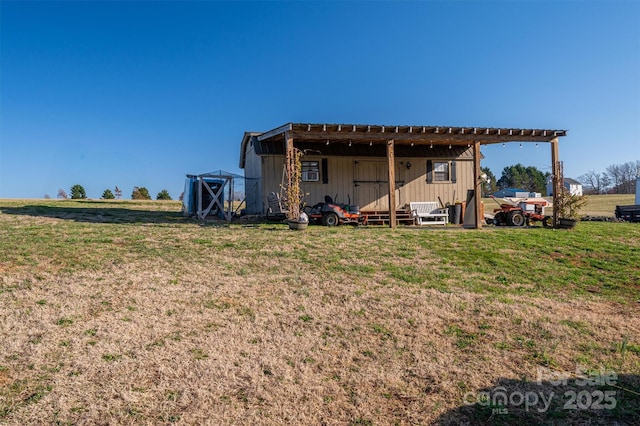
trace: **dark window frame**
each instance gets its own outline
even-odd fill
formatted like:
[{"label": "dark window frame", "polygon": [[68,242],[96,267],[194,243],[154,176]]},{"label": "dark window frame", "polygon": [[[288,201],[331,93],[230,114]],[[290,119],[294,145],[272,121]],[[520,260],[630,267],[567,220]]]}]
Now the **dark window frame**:
[{"label": "dark window frame", "polygon": [[433,161],[433,181],[441,183],[448,182],[450,181],[450,161]]},{"label": "dark window frame", "polygon": [[302,161],[302,182],[320,182],[320,161],[316,160],[312,160],[310,161]]},{"label": "dark window frame", "polygon": [[[443,184],[450,183],[456,183],[457,179],[456,172],[456,160],[435,159],[427,160],[427,172],[426,181],[428,184],[435,183]],[[435,170],[438,164],[447,164],[447,174],[446,179],[436,179],[436,177],[442,178],[441,174],[445,172]]]}]

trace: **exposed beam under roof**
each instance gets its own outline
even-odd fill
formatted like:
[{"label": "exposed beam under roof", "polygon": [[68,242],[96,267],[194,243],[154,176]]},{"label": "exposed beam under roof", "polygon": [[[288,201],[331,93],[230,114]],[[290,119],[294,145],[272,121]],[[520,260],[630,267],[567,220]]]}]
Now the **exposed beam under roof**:
[{"label": "exposed beam under roof", "polygon": [[543,129],[504,128],[472,127],[430,126],[394,126],[378,125],[290,123],[265,133],[257,137],[261,141],[278,137],[288,131],[294,140],[315,141],[329,140],[336,141],[350,141],[354,143],[389,140],[393,139],[397,144],[410,143],[423,144],[427,143],[460,145],[479,140],[482,144],[501,143],[513,141],[526,142],[548,142],[558,137],[566,136],[567,130]]}]

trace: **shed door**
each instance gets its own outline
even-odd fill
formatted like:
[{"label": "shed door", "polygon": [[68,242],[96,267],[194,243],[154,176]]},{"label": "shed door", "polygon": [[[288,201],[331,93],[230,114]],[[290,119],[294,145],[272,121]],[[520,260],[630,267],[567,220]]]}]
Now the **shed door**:
[{"label": "shed door", "polygon": [[[354,204],[358,204],[363,211],[388,211],[388,169],[386,161],[378,160],[368,160],[364,161],[358,160],[354,160]],[[401,195],[403,191],[399,190],[404,183],[404,168],[396,163],[396,204],[402,205]]]}]

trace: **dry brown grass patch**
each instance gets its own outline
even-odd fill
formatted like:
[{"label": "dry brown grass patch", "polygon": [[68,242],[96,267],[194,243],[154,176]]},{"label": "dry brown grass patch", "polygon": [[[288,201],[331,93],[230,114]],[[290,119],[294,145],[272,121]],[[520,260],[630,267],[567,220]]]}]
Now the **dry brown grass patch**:
[{"label": "dry brown grass patch", "polygon": [[[609,303],[587,302],[562,302],[515,296],[512,303],[489,301],[486,296],[463,292],[445,293],[430,289],[398,294],[398,287],[374,285],[359,286],[330,277],[321,278],[301,272],[293,281],[287,274],[281,282],[272,276],[226,277],[201,265],[172,284],[174,274],[162,264],[153,267],[130,264],[105,274],[79,273],[64,277],[50,277],[13,292],[13,302],[3,319],[5,330],[15,337],[3,346],[9,371],[3,371],[3,399],[10,412],[5,421],[12,423],[36,422],[43,419],[74,422],[109,418],[112,423],[175,421],[183,423],[311,423],[348,424],[354,419],[369,419],[378,423],[430,423],[447,409],[457,407],[466,391],[490,386],[502,378],[533,380],[535,372],[534,350],[548,353],[559,369],[572,370],[580,347],[558,343],[575,341],[576,329],[561,325],[563,320],[583,321],[589,333],[578,338],[599,342],[603,348],[611,348],[621,335],[640,328],[638,317],[628,317],[629,309]],[[511,345],[508,351],[497,349],[495,345],[505,340]],[[529,340],[535,341],[535,348],[526,347]],[[621,361],[619,368],[633,367]],[[604,351],[601,360],[611,361]],[[32,395],[42,393],[34,403]]]},{"label": "dry brown grass patch", "polygon": [[[9,424],[67,423],[152,424],[453,424],[484,419],[478,410],[463,405],[464,395],[508,383],[510,391],[534,389],[538,366],[573,372],[577,363],[592,368],[606,368],[633,378],[639,374],[640,315],[637,303],[618,303],[596,296],[578,297],[558,291],[530,294],[531,283],[522,284],[495,271],[473,270],[462,281],[455,259],[464,252],[438,254],[424,238],[441,238],[437,231],[415,232],[311,228],[306,235],[295,235],[278,226],[252,229],[227,229],[187,222],[179,226],[157,225],[70,224],[61,220],[56,231],[78,247],[48,260],[41,246],[24,248],[24,257],[11,257],[0,280],[0,421]],[[521,286],[523,291],[482,291],[476,282],[503,279],[505,290]],[[522,423],[549,420],[540,415],[515,418]],[[571,413],[560,422],[581,423],[581,413]],[[356,253],[354,240],[367,242],[367,253]],[[591,422],[605,424],[611,418],[592,416]],[[516,254],[512,248],[504,248],[502,256]],[[82,264],[70,266],[66,256]]]}]

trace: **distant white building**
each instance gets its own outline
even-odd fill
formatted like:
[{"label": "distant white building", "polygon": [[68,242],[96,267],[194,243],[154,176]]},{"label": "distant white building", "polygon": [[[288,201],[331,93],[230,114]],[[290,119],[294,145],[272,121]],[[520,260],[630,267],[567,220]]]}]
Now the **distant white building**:
[{"label": "distant white building", "polygon": [[[564,178],[564,187],[568,190],[571,195],[575,195],[582,196],[583,194],[583,185],[575,179],[569,178]],[[553,193],[553,186],[551,181],[547,183],[547,195],[552,197]]]}]

